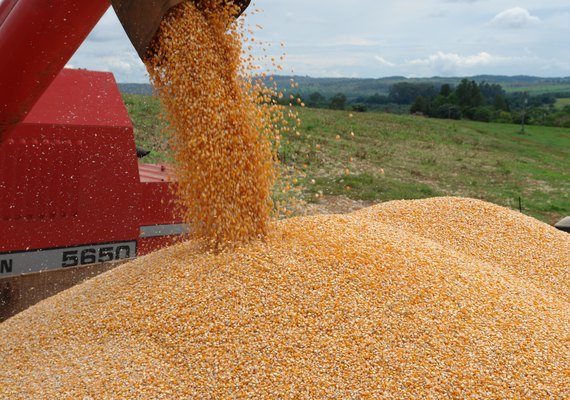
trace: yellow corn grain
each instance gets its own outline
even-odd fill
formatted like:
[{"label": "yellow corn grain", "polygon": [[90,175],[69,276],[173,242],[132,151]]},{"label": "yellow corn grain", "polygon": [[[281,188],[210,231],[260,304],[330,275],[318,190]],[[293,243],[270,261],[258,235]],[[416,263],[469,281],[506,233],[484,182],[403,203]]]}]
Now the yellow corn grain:
[{"label": "yellow corn grain", "polygon": [[256,69],[252,57],[242,59],[241,47],[243,36],[234,17],[237,9],[234,4],[219,0],[200,1],[200,8],[192,2],[184,2],[170,10],[162,22],[146,62],[150,77],[165,109],[165,114],[173,137],[171,142],[176,163],[177,196],[181,212],[195,238],[199,238],[211,248],[219,248],[232,243],[243,242],[266,235],[273,206],[270,196],[271,189],[276,177],[273,152],[278,142],[274,133],[281,115],[280,108],[271,102],[272,91],[259,81],[251,78]]},{"label": "yellow corn grain", "polygon": [[388,202],[349,214],[308,217],[278,221],[266,239],[217,253],[204,253],[194,240],[135,260],[40,303],[0,324],[0,398],[85,399],[114,398],[137,399],[160,398],[286,398],[337,399],[366,398],[407,399],[413,398],[568,399],[570,394],[570,284],[569,273],[570,235],[511,210],[473,199],[441,198],[428,200]]}]

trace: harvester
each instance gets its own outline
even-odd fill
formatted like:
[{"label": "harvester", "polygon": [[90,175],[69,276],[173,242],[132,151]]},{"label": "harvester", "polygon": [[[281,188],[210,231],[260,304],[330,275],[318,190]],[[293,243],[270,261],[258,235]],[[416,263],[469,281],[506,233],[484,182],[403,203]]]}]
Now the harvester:
[{"label": "harvester", "polygon": [[[112,73],[63,68],[111,4],[140,57],[144,59],[165,13],[184,0],[0,0],[0,321],[59,291],[113,267],[126,260],[149,253],[184,237],[188,229],[176,214],[171,185],[175,185],[169,165],[139,163],[132,124]],[[236,2],[242,11],[250,4],[247,0]]]}]

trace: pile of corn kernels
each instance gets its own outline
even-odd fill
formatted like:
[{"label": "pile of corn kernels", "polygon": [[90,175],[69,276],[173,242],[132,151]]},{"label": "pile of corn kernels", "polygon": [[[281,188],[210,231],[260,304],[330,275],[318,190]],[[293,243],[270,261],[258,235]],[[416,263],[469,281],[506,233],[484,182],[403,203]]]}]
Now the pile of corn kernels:
[{"label": "pile of corn kernels", "polygon": [[250,398],[402,398],[570,399],[570,235],[516,212],[477,200],[454,198],[438,198],[427,200],[389,202],[344,215],[316,216],[277,221],[265,239],[220,252],[204,253],[194,240],[135,260],[40,303],[0,325],[0,398],[95,399],[103,398],[154,399],[188,398],[205,399]]}]

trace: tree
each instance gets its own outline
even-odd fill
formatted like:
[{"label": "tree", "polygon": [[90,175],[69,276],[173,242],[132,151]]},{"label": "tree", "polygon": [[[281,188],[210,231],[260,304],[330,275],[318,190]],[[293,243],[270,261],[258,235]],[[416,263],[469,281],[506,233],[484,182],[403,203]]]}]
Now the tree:
[{"label": "tree", "polygon": [[368,110],[368,106],[366,104],[360,103],[356,103],[352,105],[351,110],[357,112],[365,112]]},{"label": "tree", "polygon": [[494,119],[495,122],[512,124],[513,121],[511,113],[506,111],[498,111],[498,112]]},{"label": "tree", "polygon": [[496,94],[493,100],[493,106],[496,110],[505,111],[509,111],[509,107],[503,94],[499,93],[500,94]]},{"label": "tree", "polygon": [[433,97],[436,93],[435,87],[430,83],[417,83],[402,82],[391,85],[388,97],[391,102],[399,104],[412,104],[418,96]]},{"label": "tree", "polygon": [[435,110],[431,116],[438,118],[459,120],[462,116],[461,108],[455,104],[447,103],[439,106]]},{"label": "tree", "polygon": [[332,97],[330,103],[329,108],[331,109],[340,110],[344,110],[346,106],[347,99],[345,95],[342,93],[338,93]]},{"label": "tree", "polygon": [[428,115],[430,110],[430,100],[427,98],[423,96],[418,96],[412,105],[410,109],[410,113],[414,114],[417,113],[421,113],[425,115]]},{"label": "tree", "polygon": [[487,107],[482,106],[475,109],[473,115],[472,119],[476,121],[485,122],[490,122],[492,117],[492,111]]},{"label": "tree", "polygon": [[372,95],[365,98],[362,102],[369,104],[387,104],[389,103],[389,99],[387,96],[378,94],[379,93],[376,93]]},{"label": "tree", "polygon": [[326,98],[319,92],[314,92],[309,95],[309,96],[307,104],[309,107],[320,107],[324,106],[326,102]]},{"label": "tree", "polygon": [[463,79],[459,85],[457,86],[456,93],[458,104],[464,111],[470,108],[474,108],[479,107],[483,105],[484,101],[483,97],[476,82],[467,79]]},{"label": "tree", "polygon": [[440,89],[440,95],[444,97],[448,97],[452,94],[452,90],[450,85],[448,84],[443,84]]},{"label": "tree", "polygon": [[497,96],[503,96],[504,98],[505,93],[502,87],[498,84],[492,84],[482,81],[479,85],[479,89],[483,97],[486,104],[491,104]]}]

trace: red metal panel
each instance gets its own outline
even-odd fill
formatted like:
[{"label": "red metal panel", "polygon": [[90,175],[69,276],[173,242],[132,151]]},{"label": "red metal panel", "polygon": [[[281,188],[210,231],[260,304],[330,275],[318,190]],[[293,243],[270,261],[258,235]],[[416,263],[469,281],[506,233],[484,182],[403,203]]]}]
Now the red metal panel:
[{"label": "red metal panel", "polygon": [[170,172],[166,166],[138,166],[132,126],[111,74],[85,71],[63,70],[27,118],[12,131],[9,139],[0,143],[0,253],[7,252],[125,241],[140,241],[140,255],[179,239],[175,237],[139,239],[140,227],[181,222],[174,212],[173,196],[167,181]]},{"label": "red metal panel", "polygon": [[55,1],[37,0],[20,0],[14,4],[11,0],[2,9],[5,19],[0,26],[0,54],[4,57],[9,57],[9,62],[0,62],[0,142],[4,140],[8,131],[24,118],[34,105],[38,99],[75,52],[110,5],[108,0],[59,0]]},{"label": "red metal panel", "polygon": [[[77,127],[36,124],[22,124],[14,130],[13,135],[17,138],[12,146],[0,143],[0,152],[5,164],[10,164],[10,168],[0,171],[5,183],[3,198],[8,204],[8,215],[4,216],[0,233],[0,252],[26,249],[58,247],[91,243],[136,240],[139,233],[137,206],[139,202],[136,187],[138,182],[134,145],[119,127]],[[36,146],[33,137],[43,135],[48,146]],[[91,148],[99,148],[102,153],[92,153]],[[115,140],[122,136],[125,140]]]},{"label": "red metal panel", "polygon": [[0,25],[2,25],[5,20],[11,12],[14,7],[18,1],[19,0],[0,0]]},{"label": "red metal panel", "polygon": [[108,126],[117,126],[131,128],[132,124],[112,73],[70,69],[63,69],[54,80],[52,85],[48,89],[25,119],[24,122],[29,124],[38,123],[60,125]]},{"label": "red metal panel", "polygon": [[139,169],[140,181],[145,183],[156,182],[165,182],[172,181],[173,175],[172,167],[166,164],[139,164]]},{"label": "red metal panel", "polygon": [[79,174],[79,161],[76,157],[68,158],[66,162],[54,167],[53,160],[60,161],[62,156],[69,154],[69,146],[81,148],[81,142],[76,140],[73,144],[66,141],[45,139],[40,141],[33,137],[23,138],[17,140],[9,139],[3,147],[0,157],[2,168],[2,202],[1,209],[6,221],[55,219],[76,215],[79,207],[77,192],[62,190],[68,181],[75,181]]},{"label": "red metal panel", "polygon": [[111,74],[70,70],[63,70],[26,119],[12,131],[8,140],[0,143],[1,220],[0,235],[0,252],[128,240],[136,240],[139,234],[138,215],[139,194],[137,190],[138,170],[132,125]]}]

